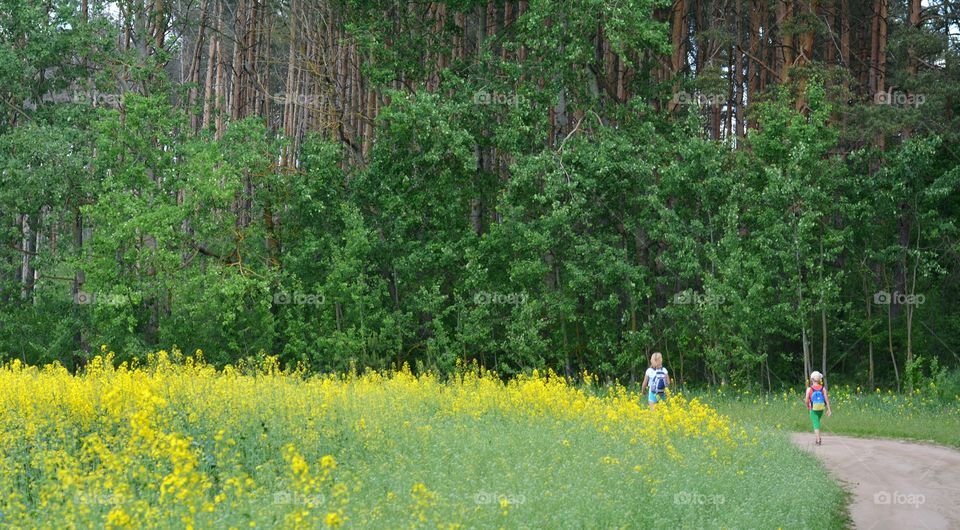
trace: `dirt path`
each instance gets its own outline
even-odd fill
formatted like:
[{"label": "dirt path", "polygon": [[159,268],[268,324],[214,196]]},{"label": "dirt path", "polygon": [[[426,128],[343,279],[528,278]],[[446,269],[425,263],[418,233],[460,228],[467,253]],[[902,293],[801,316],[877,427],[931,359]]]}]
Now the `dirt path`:
[{"label": "dirt path", "polygon": [[853,493],[850,509],[854,527],[862,530],[905,529],[960,529],[960,452],[940,446],[895,440],[859,438],[830,435],[823,435],[823,446],[814,446],[812,433],[794,433],[791,438],[799,446],[816,454],[839,482]]}]

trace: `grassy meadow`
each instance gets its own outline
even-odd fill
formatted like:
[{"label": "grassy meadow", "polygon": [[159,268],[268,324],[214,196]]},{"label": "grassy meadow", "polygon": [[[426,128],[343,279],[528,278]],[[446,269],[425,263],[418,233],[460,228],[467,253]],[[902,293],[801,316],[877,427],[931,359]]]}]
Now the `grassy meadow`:
[{"label": "grassy meadow", "polygon": [[[824,436],[832,433],[856,436],[881,437],[907,439],[960,447],[960,395],[951,399],[939,396],[936,388],[927,384],[912,391],[898,394],[890,390],[873,389],[872,391],[846,385],[828,387],[833,414],[830,418],[824,416],[822,425]],[[722,388],[687,390],[686,394],[694,396],[744,425],[784,431],[812,432],[809,416],[803,403],[804,389],[800,388],[778,393],[758,392],[730,385]]]},{"label": "grassy meadow", "polygon": [[[308,376],[298,371],[281,371],[272,361],[217,370],[202,362],[202,353],[188,357],[159,351],[143,366],[114,366],[108,353],[76,376],[55,365],[38,368],[11,363],[0,370],[0,526],[47,528],[604,528],[836,528],[844,525],[844,493],[821,473],[796,473],[814,465],[813,457],[793,447],[779,431],[728,419],[699,399],[678,395],[652,413],[637,394],[619,386],[569,386],[562,378],[537,372],[505,382],[486,371],[465,367],[448,379],[406,371]],[[810,498],[817,498],[821,510],[810,510]]]}]

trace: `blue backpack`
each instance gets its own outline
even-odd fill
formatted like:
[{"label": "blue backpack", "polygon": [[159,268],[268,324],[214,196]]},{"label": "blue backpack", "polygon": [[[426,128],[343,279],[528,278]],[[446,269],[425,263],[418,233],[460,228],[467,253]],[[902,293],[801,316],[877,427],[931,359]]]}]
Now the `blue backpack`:
[{"label": "blue backpack", "polygon": [[658,394],[664,394],[666,387],[666,371],[664,368],[655,369],[655,374],[649,384],[651,392]]},{"label": "blue backpack", "polygon": [[819,411],[825,409],[825,398],[824,387],[822,386],[818,389],[813,389],[811,394],[811,398],[812,410]]}]

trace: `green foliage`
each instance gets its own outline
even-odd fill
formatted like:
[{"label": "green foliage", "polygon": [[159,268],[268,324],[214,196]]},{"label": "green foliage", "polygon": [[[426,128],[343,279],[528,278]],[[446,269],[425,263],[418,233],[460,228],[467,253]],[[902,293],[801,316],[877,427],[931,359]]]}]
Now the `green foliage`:
[{"label": "green foliage", "polygon": [[[334,7],[363,64],[362,75],[380,101],[372,135],[359,146],[332,140],[329,129],[286,139],[261,118],[229,120],[221,134],[193,129],[184,94],[161,70],[174,49],[149,53],[115,47],[116,29],[104,15],[81,21],[76,2],[51,2],[49,13],[28,2],[1,0],[0,75],[0,356],[79,367],[105,342],[132,359],[159,347],[202,348],[216,365],[273,354],[323,371],[404,364],[451,373],[460,361],[474,360],[505,375],[549,367],[571,378],[586,369],[604,378],[639,380],[652,352],[659,351],[678,380],[718,382],[745,380],[771,385],[802,380],[803,337],[811,364],[884,385],[915,385],[950,379],[917,367],[954,367],[960,342],[955,285],[959,173],[956,132],[921,126],[933,107],[851,108],[835,106],[837,84],[813,74],[804,84],[773,87],[750,105],[751,128],[735,145],[704,139],[701,111],[670,113],[656,105],[674,84],[713,94],[726,74],[718,65],[660,86],[652,81],[669,47],[662,0],[534,2],[503,32],[478,32],[488,3],[471,0],[446,2],[445,28],[415,7],[400,10],[395,2],[342,0]],[[598,27],[629,74],[631,99],[620,102],[596,45]],[[851,148],[850,116],[863,118],[862,135],[898,131],[897,142]],[[116,106],[53,100],[63,91],[88,96],[94,88],[105,94],[123,93]],[[920,30],[893,35],[894,48],[934,49],[929,35]],[[873,297],[881,291],[924,296],[917,306],[885,305]],[[459,45],[465,52],[444,62],[423,61],[424,53],[447,53]],[[947,86],[927,87],[930,102],[952,98]],[[101,13],[107,4],[91,2],[91,13]]]}]

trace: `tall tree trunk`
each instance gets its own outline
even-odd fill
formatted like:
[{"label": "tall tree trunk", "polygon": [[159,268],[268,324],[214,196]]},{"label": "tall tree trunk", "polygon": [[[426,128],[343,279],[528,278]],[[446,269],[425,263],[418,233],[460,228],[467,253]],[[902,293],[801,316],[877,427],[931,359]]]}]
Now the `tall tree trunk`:
[{"label": "tall tree trunk", "polygon": [[[282,128],[284,136],[289,140],[293,137],[295,129],[294,114],[299,93],[296,82],[298,78],[296,74],[297,62],[298,25],[299,17],[297,11],[298,4],[297,0],[291,0],[289,13],[290,37],[287,65],[286,82],[284,93],[282,119]],[[280,160],[281,167],[292,166],[291,161],[293,157],[292,141],[283,148]]]},{"label": "tall tree trunk", "polygon": [[727,61],[726,67],[728,72],[732,72],[728,80],[728,90],[726,104],[726,111],[724,117],[724,138],[729,140],[732,136],[733,128],[733,120],[735,100],[735,96],[737,92],[736,83],[736,77],[733,73],[735,66],[735,62],[736,48],[732,43],[728,48]]},{"label": "tall tree trunk", "polygon": [[871,43],[869,86],[872,95],[880,93],[885,91],[885,74],[887,39],[887,16],[888,0],[874,0],[871,26],[872,30]]},{"label": "tall tree trunk", "polygon": [[35,279],[35,270],[31,261],[32,257],[36,254],[36,235],[33,225],[38,223],[31,223],[31,215],[25,214],[20,217],[21,239],[21,263],[20,267],[21,297],[22,301],[32,298]]},{"label": "tall tree trunk", "polygon": [[201,0],[200,7],[201,16],[196,40],[189,70],[189,81],[191,84],[188,97],[188,104],[190,109],[191,123],[191,127],[194,132],[199,130],[201,122],[201,117],[196,109],[197,101],[199,94],[200,72],[202,59],[202,51],[204,44],[205,32],[208,16],[208,0]]},{"label": "tall tree trunk", "polygon": [[153,7],[153,15],[154,19],[153,26],[153,43],[156,50],[161,50],[164,48],[167,26],[167,19],[165,11],[166,10],[164,0],[155,0]]},{"label": "tall tree trunk", "polygon": [[[473,12],[478,25],[474,28],[475,40],[475,62],[479,63],[481,59],[481,52],[487,36],[487,19],[488,11],[487,6],[477,4]],[[481,182],[486,174],[492,170],[492,153],[490,148],[475,144],[474,149],[478,162],[476,181]],[[472,231],[479,236],[482,232],[482,214],[483,206],[481,197],[478,195],[470,198],[470,223]],[[489,132],[485,130],[481,134],[486,137]],[[479,194],[479,186],[476,187]]]},{"label": "tall tree trunk", "polygon": [[876,63],[877,72],[876,74],[877,84],[876,88],[877,92],[884,92],[886,89],[885,81],[886,77],[886,59],[888,36],[888,26],[887,21],[889,0],[877,0],[879,7],[877,15],[879,23],[877,52]]},{"label": "tall tree trunk", "polygon": [[[766,35],[766,30],[761,24],[765,24],[764,11],[766,0],[750,0],[749,11],[749,17],[750,23],[748,43],[748,60],[747,64],[748,72],[745,104],[752,104],[762,90],[764,85],[763,81],[766,75],[765,68],[769,68],[761,58],[766,47],[762,45]],[[756,125],[756,119],[752,117],[745,126],[751,128]]]},{"label": "tall tree trunk", "polygon": [[[815,31],[810,26],[806,30],[801,32],[796,36],[794,41],[797,46],[797,54],[794,60],[794,68],[802,68],[811,63],[813,59],[815,35]],[[818,0],[797,0],[799,13],[803,17],[802,19],[808,27],[816,16],[818,9]],[[807,74],[804,72],[800,74],[796,107],[799,110],[805,113],[806,103],[806,98]]]},{"label": "tall tree trunk", "polygon": [[[914,39],[918,38],[922,24],[922,9],[921,0],[910,0],[908,20],[910,30],[915,34],[909,39],[908,52],[908,64],[907,69],[910,80],[916,79],[919,73],[919,63],[920,63],[914,43]],[[912,136],[913,130],[910,126],[905,124],[901,129],[901,138],[904,142]],[[911,90],[906,90],[908,96],[912,95]],[[906,101],[912,101],[909,97]]]},{"label": "tall tree trunk", "polygon": [[865,273],[862,279],[866,305],[867,328],[868,332],[867,340],[868,352],[868,388],[873,389],[875,385],[875,369],[873,343],[872,298],[867,281],[867,277]]},{"label": "tall tree trunk", "polygon": [[788,30],[787,27],[792,20],[793,16],[793,0],[776,0],[777,12],[777,33],[779,37],[779,59],[777,63],[780,82],[786,82],[789,78],[789,74],[794,62],[794,37],[792,30]]},{"label": "tall tree trunk", "polygon": [[827,353],[828,339],[827,341],[828,334],[826,312],[825,307],[821,306],[821,340],[822,344],[821,359],[821,373],[826,374],[827,368]]},{"label": "tall tree trunk", "polygon": [[[851,68],[850,58],[851,46],[850,48],[851,30],[850,19],[851,15],[849,2],[851,0],[840,0],[840,57],[841,65],[848,70]],[[844,87],[848,87],[848,76],[844,76],[842,82]]]},{"label": "tall tree trunk", "polygon": [[892,309],[894,305],[891,299],[891,303],[887,305],[887,327],[888,347],[892,362],[895,376],[898,394],[901,390],[901,386],[898,367],[896,357],[893,346],[892,329],[892,319],[893,321]]},{"label": "tall tree trunk", "polygon": [[837,2],[840,0],[829,0],[824,8],[827,30],[827,38],[824,44],[825,50],[825,63],[829,66],[834,66],[836,62],[836,58],[839,45],[836,28],[837,24]]},{"label": "tall tree trunk", "polygon": [[[368,160],[373,143],[375,130],[374,126],[377,113],[377,102],[378,100],[376,88],[368,83],[366,87],[366,94],[365,111],[363,114],[363,119],[364,127],[362,137],[362,148],[361,155],[364,161]],[[371,53],[367,59],[367,64],[372,64],[374,60]]]},{"label": "tall tree trunk", "polygon": [[801,333],[804,367],[804,380],[811,373],[812,361],[811,347],[806,328],[806,317],[803,311],[803,305],[804,301],[802,284],[803,280],[801,265],[802,262],[800,257],[799,246],[795,236],[795,257],[797,265],[797,282],[796,287],[798,304],[797,308],[800,315]]},{"label": "tall tree trunk", "polygon": [[223,0],[219,0],[217,27],[217,45],[215,54],[217,58],[214,102],[215,116],[215,138],[218,140],[222,138],[225,131],[224,115],[227,110],[226,91],[226,69],[223,37],[224,33]]},{"label": "tall tree trunk", "polygon": [[671,77],[674,81],[672,84],[674,98],[671,99],[669,110],[673,112],[680,106],[676,100],[676,96],[680,88],[678,77],[683,67],[686,54],[686,48],[685,44],[687,33],[686,19],[687,13],[687,0],[674,0],[671,16],[672,20],[671,28],[672,55],[671,56]]},{"label": "tall tree trunk", "polygon": [[[74,208],[73,237],[76,255],[81,258],[83,254],[83,219],[79,204]],[[75,318],[79,318],[76,302],[81,291],[85,280],[84,271],[78,268],[74,273],[74,277],[71,288],[71,296],[75,303],[73,314]],[[80,325],[74,335],[74,342],[75,346],[78,351],[89,351],[89,346],[86,339],[86,328]],[[83,359],[75,355],[73,356],[72,368],[75,370],[79,367]]]},{"label": "tall tree trunk", "polygon": [[[916,308],[916,302],[917,298],[916,293],[917,271],[919,267],[920,255],[919,251],[920,245],[920,238],[922,233],[918,226],[918,231],[916,247],[916,254],[910,286],[907,290],[908,295],[905,299],[906,323],[907,336],[906,339],[906,366],[911,367],[914,360],[912,346],[912,328],[914,312]],[[908,381],[908,391],[913,392],[912,377]]]},{"label": "tall tree trunk", "polygon": [[827,361],[827,348],[828,342],[827,338],[826,307],[826,298],[823,286],[824,284],[823,274],[824,268],[824,254],[823,235],[821,234],[819,245],[819,271],[820,293],[819,301],[821,317],[821,334],[822,352],[821,373],[826,375]]},{"label": "tall tree trunk", "polygon": [[243,47],[246,41],[246,35],[247,5],[250,0],[239,0],[234,23],[234,43],[231,62],[231,94],[227,106],[232,120],[240,120],[243,116],[243,107],[242,100],[244,84],[244,78],[243,59],[245,55]]},{"label": "tall tree trunk", "polygon": [[733,92],[733,112],[735,121],[735,130],[737,138],[745,136],[744,109],[744,96],[745,86],[743,53],[741,53],[743,32],[742,23],[743,16],[742,11],[743,0],[736,0],[735,8],[736,24],[735,46],[731,50],[735,58],[734,65],[735,73],[734,77],[735,89]]},{"label": "tall tree trunk", "polygon": [[244,76],[243,93],[243,100],[244,109],[241,116],[255,115],[258,90],[254,87],[257,76],[256,61],[258,54],[260,29],[259,25],[261,14],[259,0],[250,0],[247,15],[245,33],[245,44],[243,64],[242,68]]},{"label": "tall tree trunk", "polygon": [[819,0],[799,0],[800,13],[807,27],[805,31],[799,33],[796,38],[797,48],[797,56],[795,59],[795,66],[803,66],[812,62],[814,58],[814,52],[815,30],[810,25],[811,20],[816,19],[819,8]]},{"label": "tall tree trunk", "polygon": [[[204,93],[202,117],[201,128],[206,131],[210,128],[211,109],[215,95],[214,90],[214,75],[218,61],[217,55],[218,43],[220,39],[219,31],[210,40],[208,47],[207,58],[207,66],[204,87]],[[218,25],[222,14],[222,5],[219,0],[214,0],[215,4],[216,18]]]}]

